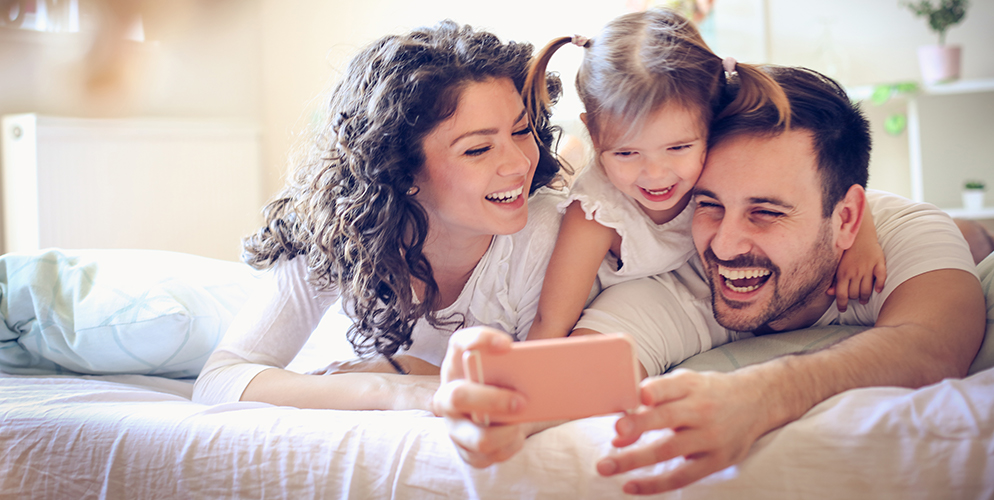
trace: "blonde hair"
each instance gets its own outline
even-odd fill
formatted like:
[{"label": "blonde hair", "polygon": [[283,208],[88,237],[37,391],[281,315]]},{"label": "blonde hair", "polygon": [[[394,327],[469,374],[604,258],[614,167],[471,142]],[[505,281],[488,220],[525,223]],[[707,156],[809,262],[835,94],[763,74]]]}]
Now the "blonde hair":
[{"label": "blonde hair", "polygon": [[[640,128],[648,116],[666,103],[676,103],[697,114],[705,134],[712,119],[755,110],[767,104],[775,106],[784,125],[789,125],[789,104],[781,87],[757,66],[739,63],[735,66],[739,91],[729,103],[724,90],[727,82],[722,58],[713,53],[694,26],[685,18],[675,12],[663,9],[652,9],[621,16],[610,22],[596,38],[589,40],[578,37],[562,37],[553,40],[540,51],[531,65],[523,93],[528,107],[534,114],[552,106],[544,84],[549,60],[559,48],[572,42],[583,47],[586,52],[576,77],[577,90],[586,112],[586,124],[590,135],[602,144],[628,136]],[[628,130],[605,130],[609,120],[614,123],[628,123]]]}]

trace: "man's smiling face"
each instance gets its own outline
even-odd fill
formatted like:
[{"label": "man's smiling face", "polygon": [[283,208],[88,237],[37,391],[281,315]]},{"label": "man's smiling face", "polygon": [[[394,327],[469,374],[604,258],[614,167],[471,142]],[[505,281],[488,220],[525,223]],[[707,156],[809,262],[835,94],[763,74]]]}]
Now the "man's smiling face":
[{"label": "man's smiling face", "polygon": [[791,130],[772,137],[743,135],[726,139],[709,151],[705,168],[695,188],[697,205],[693,222],[693,234],[696,248],[703,260],[711,289],[714,314],[720,324],[736,331],[777,331],[808,326],[818,319],[834,298],[824,293],[832,282],[841,253],[837,246],[833,218],[824,218],[822,212],[822,184],[809,131]]}]

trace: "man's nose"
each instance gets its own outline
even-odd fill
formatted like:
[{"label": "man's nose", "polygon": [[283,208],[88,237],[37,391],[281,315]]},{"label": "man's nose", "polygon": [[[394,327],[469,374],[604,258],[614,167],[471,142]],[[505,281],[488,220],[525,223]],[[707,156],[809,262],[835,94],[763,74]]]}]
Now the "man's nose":
[{"label": "man's nose", "polygon": [[715,234],[711,241],[710,247],[712,251],[718,259],[725,261],[729,261],[741,255],[749,254],[752,249],[752,235],[747,222],[739,218],[725,216],[719,223]]}]

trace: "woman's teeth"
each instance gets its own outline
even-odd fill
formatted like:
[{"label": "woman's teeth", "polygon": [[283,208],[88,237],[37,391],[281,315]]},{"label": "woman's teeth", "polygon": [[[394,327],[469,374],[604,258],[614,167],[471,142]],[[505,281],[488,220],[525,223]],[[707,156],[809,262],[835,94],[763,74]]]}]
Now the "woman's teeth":
[{"label": "woman's teeth", "polygon": [[523,186],[512,190],[486,195],[485,199],[500,203],[510,203],[515,201],[523,192]]},{"label": "woman's teeth", "polygon": [[719,267],[718,273],[724,278],[726,286],[731,290],[738,293],[745,293],[753,291],[757,289],[764,284],[767,278],[772,274],[768,269],[757,268],[751,269],[738,269],[734,270],[723,267]]}]

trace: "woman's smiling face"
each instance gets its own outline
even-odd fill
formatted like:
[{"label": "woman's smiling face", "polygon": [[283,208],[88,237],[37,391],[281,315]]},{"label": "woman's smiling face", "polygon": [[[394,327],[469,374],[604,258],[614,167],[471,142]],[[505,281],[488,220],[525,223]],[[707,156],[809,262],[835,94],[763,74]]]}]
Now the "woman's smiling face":
[{"label": "woman's smiling face", "polygon": [[462,90],[455,113],[424,138],[425,165],[416,182],[420,190],[416,197],[428,213],[432,232],[457,237],[491,236],[497,234],[511,234],[523,229],[527,221],[527,200],[531,183],[539,158],[539,151],[520,95],[511,80],[504,78],[469,83]]}]

